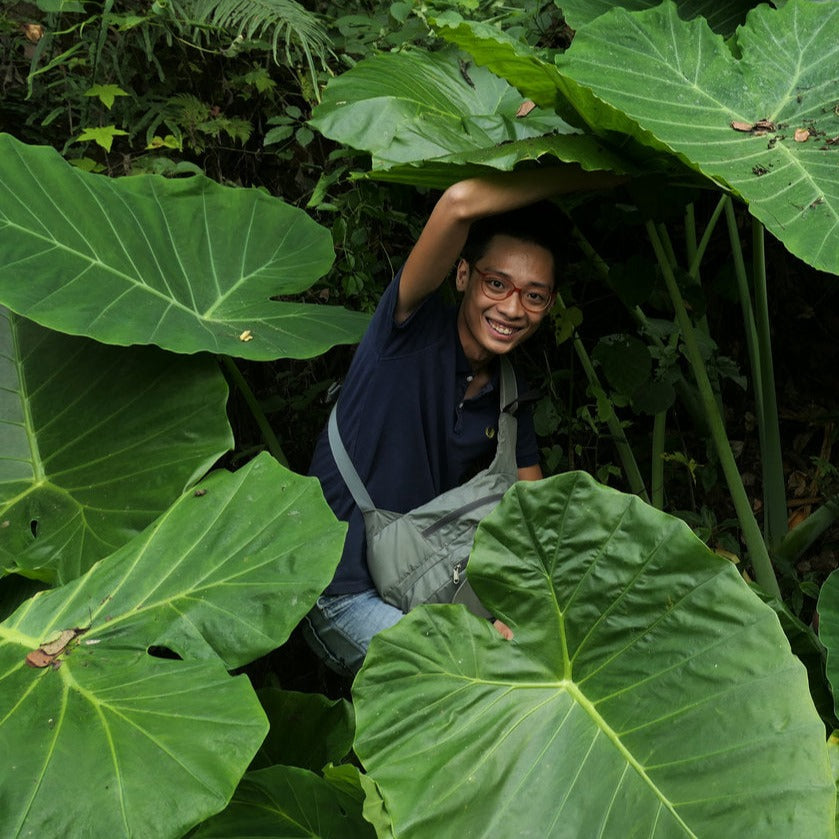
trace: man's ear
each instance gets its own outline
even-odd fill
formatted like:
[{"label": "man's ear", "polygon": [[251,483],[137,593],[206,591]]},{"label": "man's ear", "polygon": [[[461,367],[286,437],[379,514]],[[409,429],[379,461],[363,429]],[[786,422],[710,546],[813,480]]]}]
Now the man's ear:
[{"label": "man's ear", "polygon": [[456,271],[456,287],[458,291],[465,292],[469,277],[470,269],[469,264],[466,260],[461,258],[458,263]]}]

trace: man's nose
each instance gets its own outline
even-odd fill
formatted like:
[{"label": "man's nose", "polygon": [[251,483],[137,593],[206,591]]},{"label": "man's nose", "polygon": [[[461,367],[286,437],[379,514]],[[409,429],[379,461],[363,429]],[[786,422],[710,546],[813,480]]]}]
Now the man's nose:
[{"label": "man's nose", "polygon": [[497,304],[498,310],[511,318],[517,318],[523,315],[525,311],[520,297],[521,291],[515,288],[512,293],[506,298]]}]

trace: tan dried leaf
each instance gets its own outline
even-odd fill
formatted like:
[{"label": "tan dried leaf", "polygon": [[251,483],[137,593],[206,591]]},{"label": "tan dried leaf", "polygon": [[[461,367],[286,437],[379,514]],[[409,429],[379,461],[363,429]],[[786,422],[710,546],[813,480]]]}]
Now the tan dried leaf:
[{"label": "tan dried leaf", "polygon": [[57,637],[50,641],[41,644],[40,650],[45,653],[52,656],[56,656],[63,652],[67,646],[81,631],[77,629],[69,629],[67,630],[62,630]]},{"label": "tan dried leaf", "polygon": [[26,38],[33,43],[37,43],[44,36],[45,28],[42,24],[28,23],[21,24],[21,29]]},{"label": "tan dried leaf", "polygon": [[47,654],[41,648],[28,653],[25,660],[28,665],[35,668],[44,668],[53,663],[54,656]]}]

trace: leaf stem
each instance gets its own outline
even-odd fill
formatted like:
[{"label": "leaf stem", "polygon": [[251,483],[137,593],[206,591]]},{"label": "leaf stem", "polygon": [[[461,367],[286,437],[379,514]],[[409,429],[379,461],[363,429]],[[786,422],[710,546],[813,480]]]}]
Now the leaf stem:
[{"label": "leaf stem", "polygon": [[763,378],[760,374],[761,367],[760,346],[758,340],[756,323],[752,306],[745,266],[735,214],[731,200],[726,196],[725,210],[728,230],[743,318],[745,336],[752,375],[752,379],[761,450],[764,451],[763,428],[764,405],[763,388]]},{"label": "leaf stem", "polygon": [[761,365],[759,371],[762,383],[763,407],[761,418],[763,429],[762,458],[763,476],[765,529],[770,550],[776,549],[782,542],[788,530],[786,496],[771,345],[764,239],[764,229],[761,222],[752,217],[753,266],[758,347]]},{"label": "leaf stem", "polygon": [[688,359],[692,367],[708,422],[710,432],[716,448],[743,534],[758,584],[768,593],[781,598],[780,589],[759,527],[753,513],[727,437],[723,422],[693,328],[680,292],[654,224],[648,220],[646,227],[676,313]]},{"label": "leaf stem", "polygon": [[655,413],[653,425],[651,452],[651,504],[658,509],[663,509],[664,497],[664,448],[667,410]]},{"label": "leaf stem", "polygon": [[[638,465],[622,427],[611,402],[608,398],[604,400],[606,407],[606,422],[614,443],[626,477],[632,493],[636,494],[645,501],[650,502]],[[576,330],[572,340],[577,355],[589,382],[592,388],[605,392],[600,382],[591,360]],[[561,295],[557,293],[557,303],[563,312],[566,308]]]},{"label": "leaf stem", "polygon": [[249,408],[253,417],[259,428],[266,446],[274,458],[284,466],[288,468],[288,463],[281,446],[266,416],[254,394],[235,362],[230,356],[221,354],[220,358],[223,365],[230,378],[240,392]]}]

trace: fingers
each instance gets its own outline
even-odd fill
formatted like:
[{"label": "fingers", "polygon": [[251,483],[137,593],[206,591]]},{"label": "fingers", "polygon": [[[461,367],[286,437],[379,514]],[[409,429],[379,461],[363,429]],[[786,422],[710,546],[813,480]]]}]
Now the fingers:
[{"label": "fingers", "polygon": [[494,628],[507,640],[511,640],[514,634],[510,627],[501,621],[497,619],[493,621]]}]

